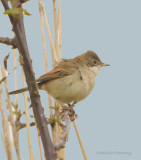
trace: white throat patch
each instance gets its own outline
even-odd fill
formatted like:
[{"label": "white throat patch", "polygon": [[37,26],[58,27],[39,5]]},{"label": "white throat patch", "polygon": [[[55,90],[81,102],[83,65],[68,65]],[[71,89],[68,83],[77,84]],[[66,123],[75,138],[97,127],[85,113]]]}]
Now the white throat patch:
[{"label": "white throat patch", "polygon": [[100,66],[95,66],[93,67],[89,67],[89,69],[97,75],[98,74],[100,70]]}]

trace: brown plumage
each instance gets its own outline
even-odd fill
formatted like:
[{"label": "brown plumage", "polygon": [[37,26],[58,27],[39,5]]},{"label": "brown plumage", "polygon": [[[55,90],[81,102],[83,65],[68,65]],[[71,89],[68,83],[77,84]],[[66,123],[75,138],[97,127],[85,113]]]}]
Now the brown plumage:
[{"label": "brown plumage", "polygon": [[[38,78],[36,81],[38,84],[39,89],[47,91],[48,93],[49,94],[59,102],[64,104],[65,103],[69,104],[72,102],[76,103],[82,100],[88,96],[94,86],[95,80],[95,78],[99,71],[102,66],[109,66],[107,65],[102,63],[98,56],[97,56],[95,52],[91,51],[87,51],[87,52],[83,54],[72,59],[62,59],[57,65],[57,66],[50,71]],[[24,88],[19,90],[18,90],[8,93],[11,94],[17,94],[28,90],[28,88]]]}]

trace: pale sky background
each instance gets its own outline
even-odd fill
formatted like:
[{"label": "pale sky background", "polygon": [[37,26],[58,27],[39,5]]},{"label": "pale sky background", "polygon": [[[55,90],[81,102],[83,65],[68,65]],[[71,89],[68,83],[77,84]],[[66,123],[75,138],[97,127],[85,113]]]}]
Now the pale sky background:
[{"label": "pale sky background", "polygon": [[[84,1],[78,0],[62,1],[62,58],[72,58],[90,49],[96,52],[103,62],[111,65],[110,67],[102,68],[96,79],[96,81],[94,89],[88,98],[76,105],[75,110],[79,117],[76,120],[85,149],[89,160],[141,160],[141,83],[141,73],[140,75],[141,66],[141,0],[90,0]],[[38,0],[25,3],[23,7],[33,15],[29,17],[25,15],[25,27],[30,54],[33,61],[33,66],[36,78],[45,73],[43,60],[43,56],[38,8]],[[84,160],[74,131],[73,125],[71,125],[69,140],[66,145],[66,160]],[[14,75],[12,71],[13,65],[13,54],[10,47],[0,44],[0,65],[3,65],[3,59],[10,51],[11,53],[8,63],[8,71],[11,73],[8,79],[10,91],[14,89],[14,83],[13,79]],[[7,16],[3,15],[4,10],[0,2],[0,36],[5,36],[12,37],[11,26]],[[26,129],[22,129],[20,132],[20,148],[21,154],[24,160],[29,160]],[[52,1],[46,0],[46,4],[47,14],[52,34],[54,30],[53,22]],[[39,154],[35,127],[31,127],[32,145],[35,154],[36,160],[39,160]],[[41,95],[42,103],[45,109],[46,117],[48,114],[48,107],[45,92],[41,91]],[[1,137],[0,138],[0,160],[5,160],[6,158]],[[49,41],[46,35],[47,53],[49,57],[50,70],[51,68],[51,62]],[[20,71],[20,67],[18,67],[18,88],[22,88],[22,83]],[[22,95],[19,95],[19,107],[24,110]],[[0,125],[0,132],[2,132],[2,125]],[[15,96],[10,96],[13,101]],[[0,124],[2,123],[0,117]],[[4,101],[6,96],[4,95]]]}]

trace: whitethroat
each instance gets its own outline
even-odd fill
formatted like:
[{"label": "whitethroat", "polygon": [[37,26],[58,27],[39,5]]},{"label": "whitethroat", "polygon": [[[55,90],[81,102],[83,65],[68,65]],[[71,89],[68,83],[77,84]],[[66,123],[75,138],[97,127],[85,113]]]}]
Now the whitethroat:
[{"label": "whitethroat", "polygon": [[[91,92],[94,86],[96,76],[100,70],[101,67],[109,66],[108,64],[104,64],[100,59],[94,51],[88,50],[87,52],[72,59],[63,59],[50,71],[40,77],[36,80],[39,89],[44,90],[50,95],[59,103],[65,105],[63,104],[67,104],[70,106],[71,102],[73,105],[82,100],[86,98]],[[29,88],[24,88],[14,91],[13,91],[8,94],[16,94],[27,91],[28,89]]]}]

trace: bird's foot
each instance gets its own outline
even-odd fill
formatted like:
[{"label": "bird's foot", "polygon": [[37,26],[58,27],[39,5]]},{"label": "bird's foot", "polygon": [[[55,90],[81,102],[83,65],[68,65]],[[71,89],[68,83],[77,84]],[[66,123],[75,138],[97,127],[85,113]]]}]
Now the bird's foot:
[{"label": "bird's foot", "polygon": [[71,104],[68,104],[68,106],[62,106],[62,113],[65,113],[63,112],[68,111],[69,112],[69,116],[72,122],[73,121],[78,117],[77,113],[76,115],[75,112],[73,108],[75,105],[75,103]]},{"label": "bird's foot", "polygon": [[68,106],[66,106],[63,104],[61,104],[62,109],[73,109],[75,105],[75,102],[71,104],[68,104]]},{"label": "bird's foot", "polygon": [[68,104],[68,107],[72,109],[75,107],[75,103],[71,103],[73,104]]}]

